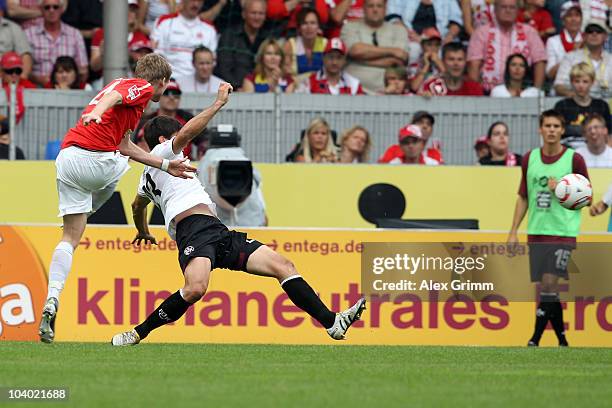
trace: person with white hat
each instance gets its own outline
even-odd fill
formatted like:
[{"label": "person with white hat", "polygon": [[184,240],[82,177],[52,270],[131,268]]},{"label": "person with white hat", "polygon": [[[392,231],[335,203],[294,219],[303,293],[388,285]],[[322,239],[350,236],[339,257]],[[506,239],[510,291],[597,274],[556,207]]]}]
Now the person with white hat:
[{"label": "person with white hat", "polygon": [[607,39],[609,30],[606,25],[597,20],[591,20],[587,24],[583,34],[584,40],[584,47],[573,51],[567,54],[563,59],[558,70],[554,84],[554,88],[557,95],[571,97],[575,94],[571,87],[570,80],[570,70],[578,63],[585,62],[591,66],[595,71],[596,75],[595,81],[591,89],[591,97],[596,98],[606,99],[612,96],[610,87],[612,86],[612,54],[604,50],[604,45]]},{"label": "person with white hat", "polygon": [[563,57],[569,53],[581,47],[583,39],[581,31],[582,19],[582,12],[580,5],[577,1],[567,1],[562,5],[560,14],[563,24],[563,28],[559,34],[552,37],[546,42],[547,56],[547,60],[546,73],[548,78],[554,79],[556,75]]}]

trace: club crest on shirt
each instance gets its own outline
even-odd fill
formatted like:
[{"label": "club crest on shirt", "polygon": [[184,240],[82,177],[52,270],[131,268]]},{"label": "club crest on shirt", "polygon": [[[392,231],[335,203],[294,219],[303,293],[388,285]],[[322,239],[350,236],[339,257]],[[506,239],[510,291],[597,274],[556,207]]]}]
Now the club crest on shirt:
[{"label": "club crest on shirt", "polygon": [[127,129],[125,133],[124,134],[124,138],[129,137],[130,139],[133,132],[133,130],[131,129]]},{"label": "club crest on shirt", "polygon": [[137,85],[133,85],[128,89],[128,93],[127,97],[128,99],[133,101],[134,100],[140,96],[140,91]]}]

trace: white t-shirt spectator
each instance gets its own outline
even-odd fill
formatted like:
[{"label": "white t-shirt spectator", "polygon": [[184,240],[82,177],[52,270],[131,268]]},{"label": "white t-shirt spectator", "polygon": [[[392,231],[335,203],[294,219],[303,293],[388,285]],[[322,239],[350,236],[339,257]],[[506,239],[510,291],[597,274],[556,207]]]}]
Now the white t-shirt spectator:
[{"label": "white t-shirt spectator", "polygon": [[591,59],[587,50],[583,48],[569,53],[563,58],[556,76],[554,83],[555,86],[562,85],[567,88],[571,88],[570,77],[571,68],[578,63],[585,62],[589,64],[594,68],[596,75],[596,79],[589,93],[593,98],[608,99],[610,95],[610,87],[612,84],[612,54],[603,50],[602,60],[599,61]]},{"label": "white t-shirt spectator", "polygon": [[176,82],[178,83],[180,87],[182,92],[213,93],[217,93],[219,88],[220,84],[224,82],[222,79],[212,74],[207,82],[203,82],[196,80],[195,75],[189,75],[187,76],[179,76],[175,77]]},{"label": "white t-shirt spectator", "polygon": [[576,149],[576,152],[580,154],[584,159],[588,168],[607,168],[612,167],[612,147],[607,146],[603,153],[596,155],[590,152],[586,146]]},{"label": "white t-shirt spectator", "polygon": [[[497,97],[501,98],[512,97],[512,96],[505,84],[500,85],[496,86],[492,89],[490,96],[493,97]],[[521,92],[520,97],[539,97],[539,90],[534,87],[528,87]]]},{"label": "white t-shirt spectator", "polygon": [[[547,60],[546,71],[547,75],[552,68],[558,64],[560,64],[565,55],[568,53],[563,45],[561,38],[561,34],[559,34],[549,38],[546,43],[547,55]],[[580,43],[583,39],[581,33],[578,33],[576,37],[574,42]],[[567,41],[572,42],[570,35],[565,31],[565,37]]]},{"label": "white t-shirt spectator", "polygon": [[199,46],[205,46],[215,53],[218,41],[217,32],[213,26],[197,18],[190,20],[186,19],[180,14],[175,13],[161,17],[153,31],[151,37],[155,44],[155,51],[165,56],[172,67],[174,76],[186,76],[194,74],[194,68],[192,64],[192,53],[195,48]]}]

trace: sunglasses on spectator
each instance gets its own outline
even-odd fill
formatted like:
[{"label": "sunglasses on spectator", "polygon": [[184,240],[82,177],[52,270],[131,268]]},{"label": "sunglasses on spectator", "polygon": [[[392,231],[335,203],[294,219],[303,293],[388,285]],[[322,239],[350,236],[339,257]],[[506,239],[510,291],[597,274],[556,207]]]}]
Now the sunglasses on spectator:
[{"label": "sunglasses on spectator", "polygon": [[180,97],[182,93],[181,91],[173,90],[166,90],[165,92],[164,90],[163,96],[173,96]]},{"label": "sunglasses on spectator", "polygon": [[600,27],[594,26],[593,26],[588,26],[587,28],[586,26],[585,33],[588,34],[596,33],[601,34],[606,32]]},{"label": "sunglasses on spectator", "polygon": [[5,69],[3,70],[6,74],[11,75],[15,74],[20,75],[21,75],[23,71],[22,68],[15,68],[11,69]]},{"label": "sunglasses on spectator", "polygon": [[43,9],[48,11],[51,10],[58,10],[62,7],[59,5],[47,5],[43,6]]}]

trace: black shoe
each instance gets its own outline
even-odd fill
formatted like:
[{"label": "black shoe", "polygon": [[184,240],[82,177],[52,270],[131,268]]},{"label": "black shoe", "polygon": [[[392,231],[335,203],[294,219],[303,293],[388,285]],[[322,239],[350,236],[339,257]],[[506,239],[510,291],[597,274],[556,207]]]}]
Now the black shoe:
[{"label": "black shoe", "polygon": [[532,340],[530,340],[527,345],[529,347],[539,347],[539,344],[536,342]]},{"label": "black shoe", "polygon": [[566,338],[564,336],[563,338],[559,340],[559,346],[562,347],[569,347],[569,345]]}]

